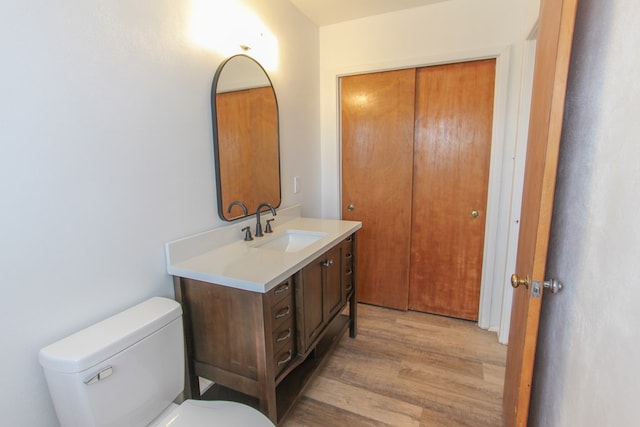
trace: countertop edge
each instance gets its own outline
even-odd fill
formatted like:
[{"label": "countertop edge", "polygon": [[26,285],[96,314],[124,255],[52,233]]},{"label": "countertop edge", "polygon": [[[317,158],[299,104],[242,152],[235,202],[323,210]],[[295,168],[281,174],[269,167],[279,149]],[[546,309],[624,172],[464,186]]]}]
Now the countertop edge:
[{"label": "countertop edge", "polygon": [[[315,259],[347,237],[362,228],[362,223],[358,221],[350,221],[330,219],[304,218],[298,217],[279,225],[279,228],[291,227],[311,231],[316,231],[319,224],[324,225],[323,230],[338,226],[340,230],[332,233],[322,240],[320,245],[311,245],[310,249],[301,251],[301,256],[289,255],[290,260],[285,260],[285,256],[282,257],[283,268],[264,276],[262,280],[249,280],[224,274],[219,271],[207,271],[203,268],[193,268],[199,263],[192,261],[197,258],[202,257],[201,262],[206,262],[206,257],[210,256],[212,260],[218,258],[226,246],[212,249],[210,255],[205,252],[184,261],[167,265],[167,272],[171,275],[258,293],[266,293],[301,269],[308,265]],[[248,244],[241,241],[228,245],[230,249],[238,250],[239,246]],[[239,261],[238,259],[231,257],[230,263]],[[256,258],[248,257],[249,261]]]}]

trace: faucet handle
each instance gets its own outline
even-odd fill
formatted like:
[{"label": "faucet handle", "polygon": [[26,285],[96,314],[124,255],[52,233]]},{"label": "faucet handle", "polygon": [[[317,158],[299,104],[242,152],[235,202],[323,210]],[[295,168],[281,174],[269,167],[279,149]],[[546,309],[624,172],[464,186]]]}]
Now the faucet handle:
[{"label": "faucet handle", "polygon": [[266,221],[265,231],[263,232],[268,233],[272,233],[273,231],[271,226],[271,222],[275,220],[275,218],[271,218]]},{"label": "faucet handle", "polygon": [[244,242],[245,241],[252,241],[253,239],[252,235],[251,234],[251,230],[249,226],[243,228],[240,230],[245,232]]}]

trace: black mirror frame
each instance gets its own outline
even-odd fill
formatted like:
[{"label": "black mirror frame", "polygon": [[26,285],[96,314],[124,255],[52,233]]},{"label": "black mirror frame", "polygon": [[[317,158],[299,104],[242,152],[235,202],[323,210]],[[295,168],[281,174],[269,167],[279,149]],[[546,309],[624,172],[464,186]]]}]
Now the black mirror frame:
[{"label": "black mirror frame", "polygon": [[211,89],[211,106],[213,135],[214,163],[218,211],[219,217],[224,221],[231,222],[243,219],[256,213],[256,207],[251,207],[247,206],[248,214],[231,219],[225,218],[225,207],[223,207],[220,162],[218,127],[216,99],[218,82],[225,65],[232,59],[240,57],[244,57],[252,61],[262,70],[272,89],[275,101],[277,121],[278,161],[278,189],[279,199],[277,205],[272,207],[278,208],[282,202],[281,168],[280,151],[280,119],[278,101],[273,84],[268,74],[262,65],[256,59],[244,54],[237,54],[225,59],[218,67],[214,76]]}]

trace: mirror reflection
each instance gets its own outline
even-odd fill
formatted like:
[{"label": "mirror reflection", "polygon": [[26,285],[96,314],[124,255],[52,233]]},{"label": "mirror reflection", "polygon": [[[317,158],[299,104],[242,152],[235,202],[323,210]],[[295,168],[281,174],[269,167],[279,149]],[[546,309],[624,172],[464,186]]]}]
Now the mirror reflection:
[{"label": "mirror reflection", "polygon": [[260,64],[246,55],[236,55],[224,61],[217,70],[212,84],[212,114],[218,205],[219,216],[224,220],[230,221],[254,214],[258,205],[266,202],[277,208],[281,201],[280,182],[278,107],[274,89],[268,76]]}]

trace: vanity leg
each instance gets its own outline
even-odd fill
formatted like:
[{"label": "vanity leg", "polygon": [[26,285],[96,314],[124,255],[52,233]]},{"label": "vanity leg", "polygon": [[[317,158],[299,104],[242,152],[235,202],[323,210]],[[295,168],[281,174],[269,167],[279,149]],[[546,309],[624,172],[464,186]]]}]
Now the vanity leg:
[{"label": "vanity leg", "polygon": [[357,245],[358,241],[356,232],[353,235],[353,255],[354,253],[353,262],[353,270],[354,274],[353,281],[353,291],[351,296],[349,299],[349,315],[350,319],[349,328],[349,335],[351,338],[355,338],[357,334],[357,299],[356,297],[358,288],[357,284],[358,278],[357,272],[358,272],[357,260],[358,262],[357,252],[358,254]]},{"label": "vanity leg", "polygon": [[354,292],[350,298],[349,303],[349,316],[350,320],[349,325],[349,335],[351,338],[355,338],[357,334],[357,304],[356,297]]},{"label": "vanity leg", "polygon": [[268,298],[264,297],[255,303],[261,305],[261,311],[256,308],[255,312],[265,313],[265,316],[252,316],[253,325],[252,330],[259,331],[255,342],[257,358],[257,372],[258,388],[259,410],[264,414],[276,425],[278,420],[276,398],[275,375],[272,358],[273,350],[271,334],[274,329],[272,323],[273,316],[271,310],[271,304]]},{"label": "vanity leg", "polygon": [[190,357],[192,353],[192,336],[189,312],[184,296],[184,285],[179,277],[173,276],[175,298],[177,302],[181,304],[183,313],[182,317],[183,325],[185,352],[185,381],[183,393],[184,399],[200,399],[200,393],[199,380],[194,371],[193,362]]},{"label": "vanity leg", "polygon": [[267,396],[263,396],[263,397],[259,399],[259,410],[264,414],[276,425],[278,420],[275,394],[275,389],[273,389],[273,393],[267,393]]}]

